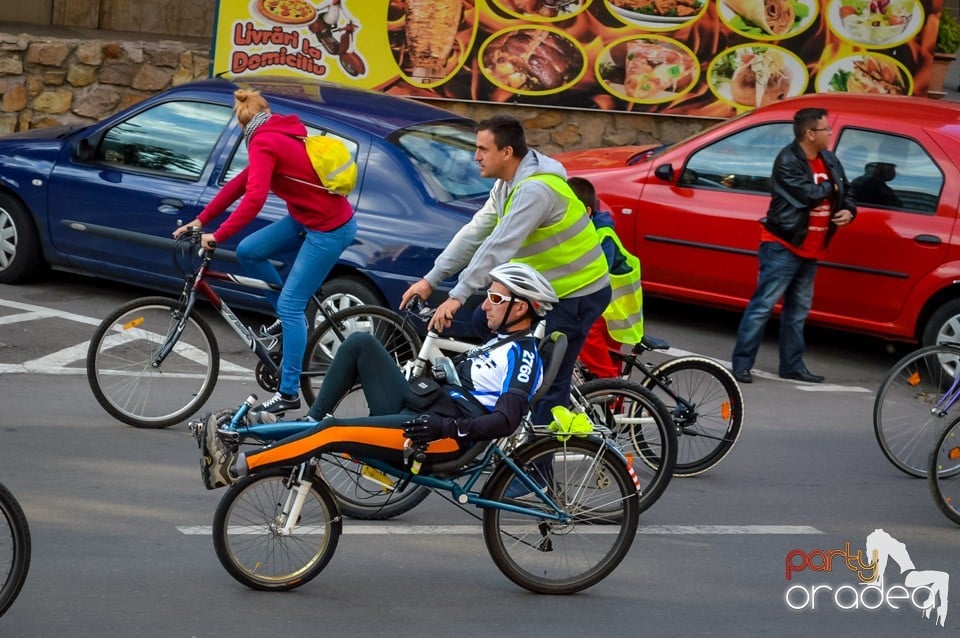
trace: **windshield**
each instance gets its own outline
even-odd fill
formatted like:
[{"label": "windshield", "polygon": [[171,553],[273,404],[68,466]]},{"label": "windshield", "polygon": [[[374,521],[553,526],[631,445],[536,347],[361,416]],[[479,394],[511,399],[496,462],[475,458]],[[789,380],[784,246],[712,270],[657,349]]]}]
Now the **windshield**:
[{"label": "windshield", "polygon": [[436,198],[441,201],[482,197],[488,194],[494,183],[494,179],[481,177],[479,167],[474,159],[476,135],[470,124],[458,122],[443,122],[416,125],[398,131],[390,136],[389,141],[402,150],[410,159]]}]

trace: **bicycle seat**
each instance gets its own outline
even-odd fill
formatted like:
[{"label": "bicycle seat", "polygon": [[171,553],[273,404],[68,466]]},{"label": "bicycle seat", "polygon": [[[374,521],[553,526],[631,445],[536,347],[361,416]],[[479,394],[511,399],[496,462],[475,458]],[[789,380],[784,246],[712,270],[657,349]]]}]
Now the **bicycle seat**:
[{"label": "bicycle seat", "polygon": [[535,406],[553,382],[556,376],[565,353],[567,345],[567,339],[565,333],[554,331],[542,339],[538,345],[543,367],[543,375],[541,384],[531,400],[531,407]]},{"label": "bicycle seat", "polygon": [[670,344],[665,340],[655,337],[645,335],[642,339],[640,343],[636,344],[633,349],[633,354],[640,354],[645,351],[662,350],[670,349]]}]

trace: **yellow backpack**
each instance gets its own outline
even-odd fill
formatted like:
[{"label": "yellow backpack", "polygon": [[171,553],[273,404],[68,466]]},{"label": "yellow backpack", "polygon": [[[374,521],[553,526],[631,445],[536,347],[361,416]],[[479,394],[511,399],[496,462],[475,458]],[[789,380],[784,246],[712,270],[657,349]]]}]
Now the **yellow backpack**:
[{"label": "yellow backpack", "polygon": [[345,196],[349,194],[356,185],[358,174],[358,168],[350,151],[344,142],[332,136],[320,135],[315,135],[304,138],[305,148],[312,165],[323,185],[330,192]]}]

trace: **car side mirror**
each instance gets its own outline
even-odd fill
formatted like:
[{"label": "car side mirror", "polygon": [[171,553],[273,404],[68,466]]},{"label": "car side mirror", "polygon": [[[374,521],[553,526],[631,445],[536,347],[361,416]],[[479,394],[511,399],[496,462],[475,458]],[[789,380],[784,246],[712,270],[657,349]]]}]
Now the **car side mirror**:
[{"label": "car side mirror", "polygon": [[81,138],[73,143],[73,157],[78,160],[83,161],[88,161],[92,159],[94,154],[94,148],[88,138]]},{"label": "car side mirror", "polygon": [[654,173],[656,177],[664,181],[670,182],[673,178],[674,172],[671,164],[664,164],[656,167]]}]

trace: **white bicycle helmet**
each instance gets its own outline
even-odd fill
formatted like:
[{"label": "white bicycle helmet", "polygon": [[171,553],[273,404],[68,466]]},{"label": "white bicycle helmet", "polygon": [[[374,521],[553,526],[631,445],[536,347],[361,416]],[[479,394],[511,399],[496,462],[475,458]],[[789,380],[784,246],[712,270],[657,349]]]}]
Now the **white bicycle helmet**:
[{"label": "white bicycle helmet", "polygon": [[536,316],[542,317],[558,302],[558,298],[551,284],[542,274],[532,267],[524,263],[518,262],[510,262],[497,266],[490,271],[489,277],[505,286],[512,294],[529,302]]}]

